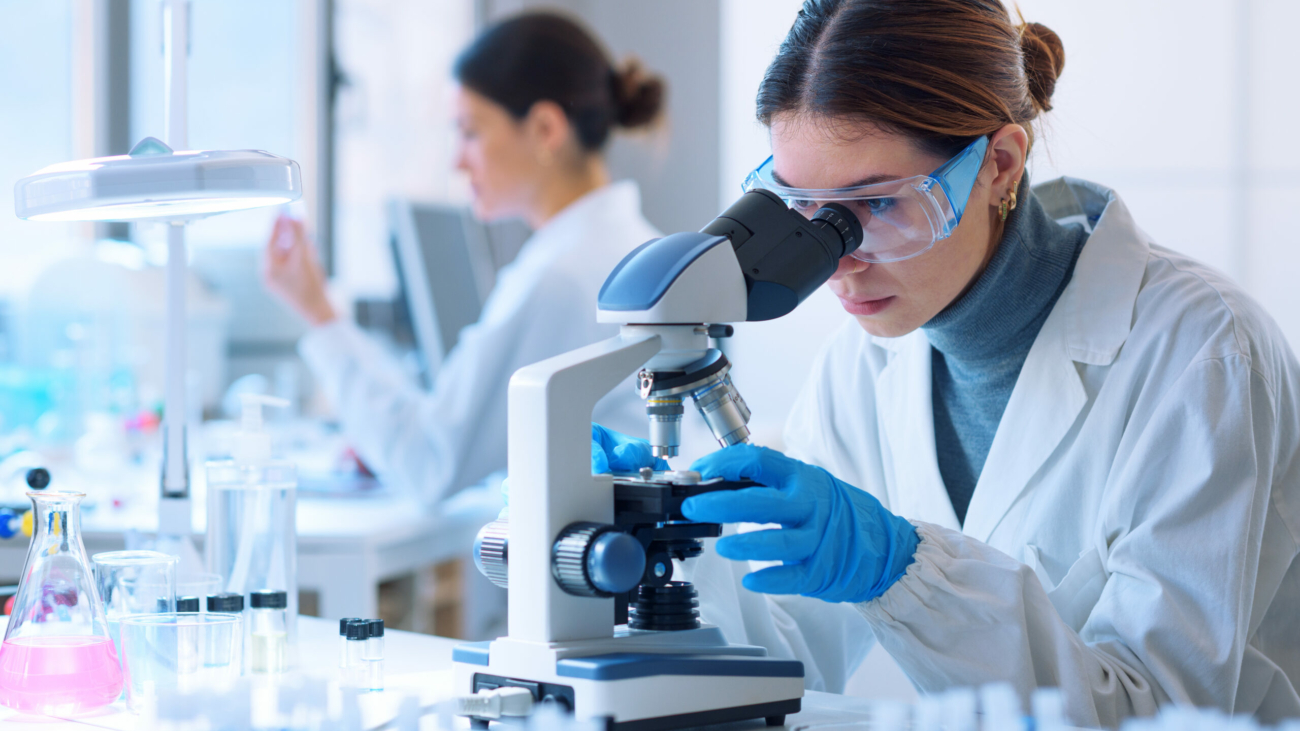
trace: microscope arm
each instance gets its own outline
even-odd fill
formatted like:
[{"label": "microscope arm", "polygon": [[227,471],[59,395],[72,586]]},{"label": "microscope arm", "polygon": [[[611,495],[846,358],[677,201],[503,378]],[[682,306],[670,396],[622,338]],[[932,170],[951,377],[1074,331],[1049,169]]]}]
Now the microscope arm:
[{"label": "microscope arm", "polygon": [[591,416],[597,401],[658,353],[663,341],[659,334],[628,328],[615,337],[526,367],[514,373],[509,386],[508,452],[511,507],[508,577],[511,595],[508,610],[509,636],[518,640],[547,643],[611,635],[614,625],[614,600],[580,597],[566,593],[552,576],[552,546],[564,527],[581,520],[607,524],[613,521],[613,489],[610,475],[591,475],[590,458]]}]

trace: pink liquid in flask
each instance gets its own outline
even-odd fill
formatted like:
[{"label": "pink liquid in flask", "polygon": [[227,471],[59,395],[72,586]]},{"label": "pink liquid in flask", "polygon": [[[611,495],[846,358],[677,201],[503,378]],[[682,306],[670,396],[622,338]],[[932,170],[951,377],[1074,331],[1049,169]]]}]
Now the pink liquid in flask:
[{"label": "pink liquid in flask", "polygon": [[122,688],[122,675],[113,641],[109,638],[90,636],[40,636],[6,640],[0,647],[0,703],[15,710],[52,715],[74,715],[110,704],[118,698]]}]

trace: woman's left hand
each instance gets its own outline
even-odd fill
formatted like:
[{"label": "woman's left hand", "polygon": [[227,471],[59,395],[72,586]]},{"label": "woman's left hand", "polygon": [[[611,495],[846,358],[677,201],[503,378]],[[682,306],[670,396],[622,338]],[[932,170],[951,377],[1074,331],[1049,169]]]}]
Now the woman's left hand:
[{"label": "woman's left hand", "polygon": [[741,444],[712,453],[691,465],[705,479],[719,477],[730,480],[750,479],[765,486],[693,496],[683,503],[683,514],[692,521],[715,523],[776,523],[782,527],[722,537],[715,546],[719,555],[732,560],[782,561],[784,565],[765,568],[747,575],[742,584],[752,591],[777,594],[800,594],[834,602],[866,602],[881,595],[900,578],[912,560],[920,539],[911,523],[890,513],[870,494],[833,477],[827,470],[798,461],[771,449]]}]

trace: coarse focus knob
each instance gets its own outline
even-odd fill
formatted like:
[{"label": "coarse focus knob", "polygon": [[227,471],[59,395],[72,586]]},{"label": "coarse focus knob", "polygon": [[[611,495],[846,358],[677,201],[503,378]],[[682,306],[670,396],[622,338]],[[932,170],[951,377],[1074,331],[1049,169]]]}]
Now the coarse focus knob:
[{"label": "coarse focus knob", "polygon": [[509,523],[508,519],[502,518],[485,525],[476,536],[474,544],[474,560],[478,570],[494,584],[503,588],[508,588],[508,545]]},{"label": "coarse focus knob", "polygon": [[641,581],[645,568],[645,547],[635,538],[611,525],[579,521],[563,529],[553,546],[552,570],[555,580],[566,593],[587,597],[607,597],[629,591]]}]

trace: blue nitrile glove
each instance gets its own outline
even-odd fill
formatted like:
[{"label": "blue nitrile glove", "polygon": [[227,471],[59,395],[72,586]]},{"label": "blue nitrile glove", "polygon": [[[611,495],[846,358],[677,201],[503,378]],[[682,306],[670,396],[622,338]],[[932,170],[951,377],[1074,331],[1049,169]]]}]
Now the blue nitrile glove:
[{"label": "blue nitrile glove", "polygon": [[833,477],[826,470],[796,460],[774,450],[740,443],[697,460],[692,467],[704,479],[719,477],[732,481],[747,478],[766,486],[698,495],[683,502],[683,515],[692,521],[715,523],[777,523],[783,527],[722,537],[716,544],[717,554],[732,560],[782,561],[784,565],[765,568],[744,576],[743,585],[752,591],[776,594],[799,594],[834,602],[864,602],[878,597],[900,579],[906,567],[912,563],[919,539],[914,526],[891,513],[869,494]]},{"label": "blue nitrile glove", "polygon": [[648,441],[628,436],[593,423],[592,429],[591,461],[593,474],[616,472],[635,472],[644,467],[651,467],[657,470],[668,470],[667,462],[661,458],[654,458]]}]

